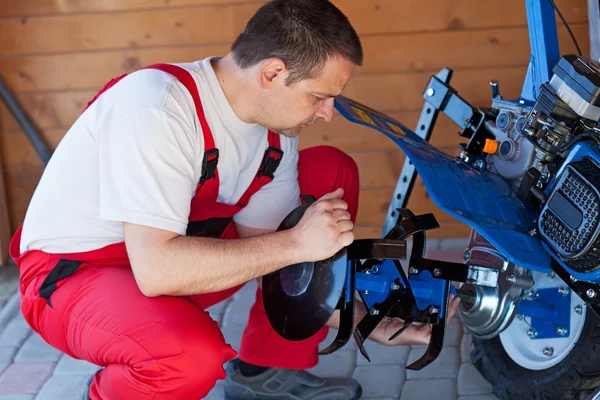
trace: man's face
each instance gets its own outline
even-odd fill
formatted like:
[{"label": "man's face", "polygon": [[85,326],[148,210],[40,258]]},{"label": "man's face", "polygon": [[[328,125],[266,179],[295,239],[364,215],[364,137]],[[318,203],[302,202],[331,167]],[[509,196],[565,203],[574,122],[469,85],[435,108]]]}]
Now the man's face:
[{"label": "man's face", "polygon": [[337,58],[328,60],[318,77],[301,81],[289,86],[285,86],[285,79],[288,75],[286,69],[270,82],[270,86],[264,93],[261,103],[261,124],[274,132],[290,137],[298,136],[302,128],[312,124],[321,118],[326,121],[331,121],[334,113],[334,97],[341,93],[354,73],[356,65],[346,59]]}]

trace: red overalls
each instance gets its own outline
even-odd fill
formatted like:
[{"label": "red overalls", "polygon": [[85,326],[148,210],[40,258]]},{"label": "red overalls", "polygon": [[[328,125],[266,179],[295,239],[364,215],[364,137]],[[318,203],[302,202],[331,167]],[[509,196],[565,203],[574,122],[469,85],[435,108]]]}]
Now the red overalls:
[{"label": "red overalls", "polygon": [[[134,279],[124,243],[116,243],[94,251],[70,254],[50,254],[36,250],[20,253],[20,226],[10,243],[10,254],[20,268],[21,310],[29,325],[52,346],[75,358],[87,360],[104,368],[96,374],[90,388],[90,399],[155,399],[202,399],[213,387],[216,381],[225,378],[223,364],[236,356],[236,352],[226,343],[218,325],[205,309],[231,296],[244,285],[216,293],[177,297],[173,296],[146,297],[140,291]],[[235,239],[239,238],[231,218],[246,206],[251,196],[272,179],[282,154],[279,148],[279,136],[269,131],[269,147],[255,179],[236,205],[217,203],[219,177],[217,167],[218,151],[205,118],[195,82],[188,72],[174,65],[160,64],[148,67],[158,69],[175,76],[188,90],[194,99],[205,142],[205,154],[202,177],[192,201],[187,234]],[[241,342],[239,358],[249,363],[263,366],[306,370],[316,365],[318,344],[326,337],[326,328],[307,340],[296,342],[284,340],[271,328],[264,309],[259,288]],[[359,184],[357,166],[351,158],[335,148],[321,146],[300,151],[298,168],[301,193],[319,197],[340,187],[345,189],[344,199],[354,222],[356,218]],[[120,77],[108,83],[89,104],[118,81]]]}]

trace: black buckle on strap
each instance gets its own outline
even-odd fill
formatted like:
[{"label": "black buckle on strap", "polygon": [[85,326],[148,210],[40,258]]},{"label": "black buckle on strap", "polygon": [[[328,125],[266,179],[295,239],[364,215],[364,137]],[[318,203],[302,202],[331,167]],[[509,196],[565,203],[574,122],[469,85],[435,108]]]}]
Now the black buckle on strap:
[{"label": "black buckle on strap", "polygon": [[262,162],[257,175],[259,177],[266,176],[272,179],[274,176],[274,174],[280,163],[283,156],[283,151],[274,147],[270,146],[265,152]]},{"label": "black buckle on strap", "polygon": [[219,151],[216,147],[212,149],[205,152],[202,164],[202,174],[200,179],[200,183],[203,184],[207,180],[215,177],[216,176],[215,172],[217,167],[219,155]]}]

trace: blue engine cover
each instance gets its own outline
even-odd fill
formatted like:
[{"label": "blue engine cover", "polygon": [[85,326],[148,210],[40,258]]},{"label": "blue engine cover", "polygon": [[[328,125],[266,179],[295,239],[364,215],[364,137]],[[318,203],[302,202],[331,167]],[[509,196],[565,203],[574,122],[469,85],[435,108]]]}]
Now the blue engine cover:
[{"label": "blue engine cover", "polygon": [[392,118],[343,96],[337,96],[336,101],[336,109],[348,120],[377,130],[392,139],[405,153],[417,170],[431,198],[440,209],[475,229],[511,261],[516,264],[526,268],[543,272],[550,272],[550,256],[544,247],[540,238],[531,236],[529,232],[536,227],[537,212],[531,207],[523,205],[507,183],[495,174],[480,171],[459,159],[442,152],[421,138],[411,130]]}]

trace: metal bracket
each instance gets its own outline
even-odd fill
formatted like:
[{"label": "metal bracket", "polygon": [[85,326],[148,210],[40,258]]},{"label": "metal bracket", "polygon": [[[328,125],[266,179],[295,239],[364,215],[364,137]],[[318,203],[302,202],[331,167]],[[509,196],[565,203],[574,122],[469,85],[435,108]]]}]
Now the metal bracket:
[{"label": "metal bracket", "polygon": [[[416,180],[417,172],[414,166],[407,156],[405,161],[396,186],[392,200],[388,208],[387,216],[382,231],[382,236],[388,233],[395,225],[399,215],[397,210],[406,208],[408,201]],[[426,141],[430,140],[436,122],[440,111],[431,106],[428,102],[424,103],[415,133]],[[449,85],[453,72],[451,69],[445,68],[435,76],[442,82]]]}]

